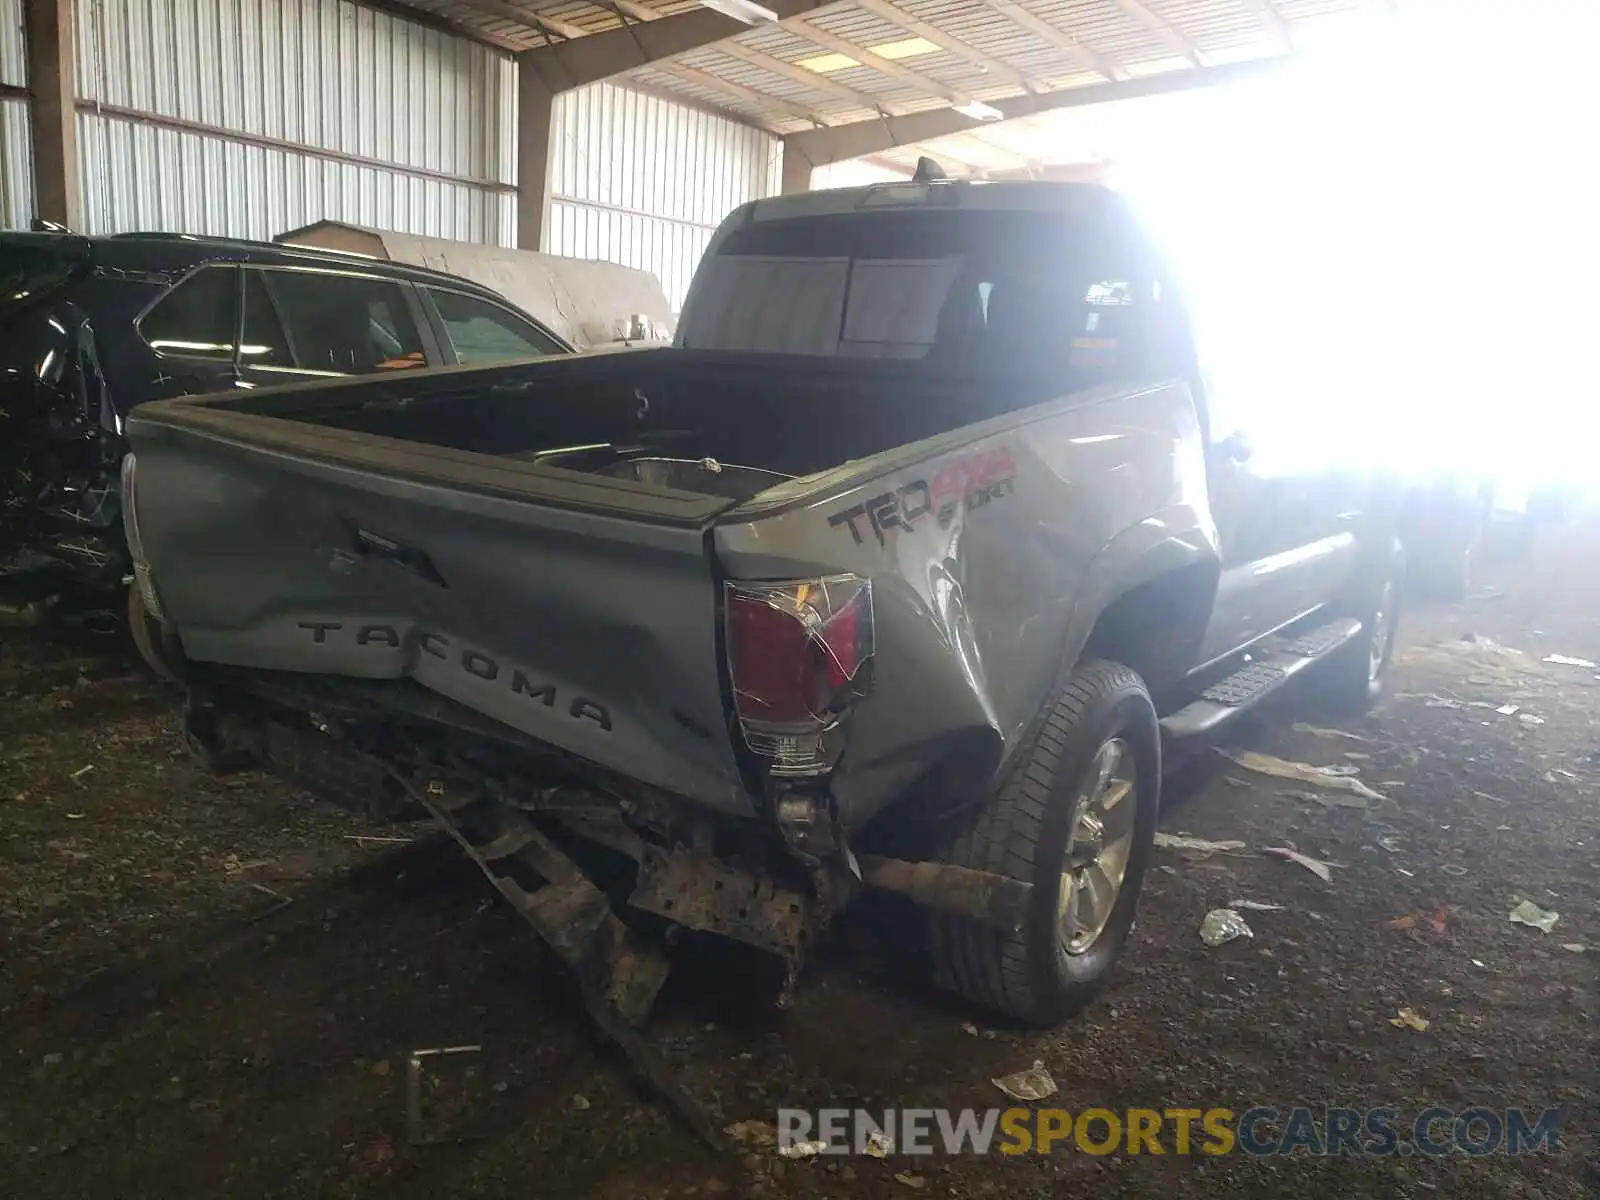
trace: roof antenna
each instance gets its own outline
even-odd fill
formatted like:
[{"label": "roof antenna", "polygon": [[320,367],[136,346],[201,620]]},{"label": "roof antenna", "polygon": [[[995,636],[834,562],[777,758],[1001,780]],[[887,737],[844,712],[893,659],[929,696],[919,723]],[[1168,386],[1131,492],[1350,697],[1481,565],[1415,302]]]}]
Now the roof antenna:
[{"label": "roof antenna", "polygon": [[949,179],[948,173],[933,158],[926,156],[919,156],[915,172],[913,176],[913,182],[924,183]]}]

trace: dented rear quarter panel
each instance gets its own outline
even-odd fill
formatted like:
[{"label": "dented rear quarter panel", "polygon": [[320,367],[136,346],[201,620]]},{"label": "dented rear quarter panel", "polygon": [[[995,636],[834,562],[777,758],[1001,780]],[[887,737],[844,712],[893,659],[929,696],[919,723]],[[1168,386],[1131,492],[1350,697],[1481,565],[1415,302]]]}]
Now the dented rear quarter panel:
[{"label": "dented rear quarter panel", "polygon": [[743,580],[803,578],[848,570],[872,580],[876,646],[872,688],[851,712],[847,748],[832,784],[846,827],[858,828],[956,749],[979,748],[991,773],[1003,767],[1081,652],[1100,613],[1116,596],[1167,571],[1217,559],[1217,534],[1209,516],[1199,421],[1185,383],[1140,389],[1100,389],[1066,397],[844,467],[791,496],[783,487],[724,517],[714,533],[718,561],[727,577]]}]

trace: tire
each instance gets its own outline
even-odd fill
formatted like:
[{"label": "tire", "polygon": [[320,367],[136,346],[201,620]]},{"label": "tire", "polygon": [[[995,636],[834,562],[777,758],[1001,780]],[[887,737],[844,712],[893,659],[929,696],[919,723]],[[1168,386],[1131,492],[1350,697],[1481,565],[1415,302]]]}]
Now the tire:
[{"label": "tire", "polygon": [[1406,560],[1398,542],[1392,542],[1385,557],[1374,559],[1359,577],[1344,611],[1362,621],[1362,632],[1348,644],[1335,652],[1321,669],[1321,680],[1312,675],[1319,696],[1331,710],[1348,716],[1366,712],[1381,697],[1388,669],[1393,659],[1404,598],[1403,585],[1406,578]]},{"label": "tire", "polygon": [[[942,857],[961,866],[1004,874],[1033,884],[1032,900],[1021,928],[1009,932],[970,919],[933,914],[929,943],[939,983],[961,996],[1030,1026],[1057,1026],[1086,1006],[1104,989],[1129,934],[1152,848],[1160,801],[1160,735],[1155,710],[1142,679],[1128,667],[1104,660],[1081,664],[1055,698],[1033,738],[1020,752],[1007,778]],[[1112,902],[1099,906],[1105,921],[1088,942],[1071,949],[1061,927],[1060,903],[1070,853],[1084,853],[1080,807],[1098,793],[1103,750],[1114,742],[1123,747],[1117,777],[1131,772],[1132,788],[1103,815],[1106,830],[1127,828],[1124,870]],[[1095,913],[1092,897],[1074,910],[1085,919]],[[1089,867],[1080,878],[1092,877],[1097,868]]]}]

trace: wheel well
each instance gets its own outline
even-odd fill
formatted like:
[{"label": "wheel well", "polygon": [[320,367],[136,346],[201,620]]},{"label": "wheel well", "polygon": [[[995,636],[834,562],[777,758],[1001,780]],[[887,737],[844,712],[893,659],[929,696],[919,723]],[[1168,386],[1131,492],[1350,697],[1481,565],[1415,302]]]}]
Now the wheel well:
[{"label": "wheel well", "polygon": [[1219,576],[1219,566],[1213,562],[1199,562],[1170,571],[1117,596],[1101,613],[1085,645],[1084,657],[1109,659],[1129,666],[1143,678],[1160,709],[1196,663],[1212,610]]}]

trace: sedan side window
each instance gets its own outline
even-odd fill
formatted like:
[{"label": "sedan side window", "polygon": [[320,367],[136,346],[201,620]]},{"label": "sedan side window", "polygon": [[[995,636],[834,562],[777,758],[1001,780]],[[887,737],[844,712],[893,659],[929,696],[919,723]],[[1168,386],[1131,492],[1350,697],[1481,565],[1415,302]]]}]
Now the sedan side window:
[{"label": "sedan side window", "polygon": [[512,360],[535,358],[564,353],[564,348],[543,330],[501,306],[460,293],[423,288],[435,304],[460,363],[464,365],[479,365]]},{"label": "sedan side window", "polygon": [[426,354],[401,286],[389,280],[311,271],[266,269],[247,272],[246,329],[241,358],[252,366],[345,374],[362,374],[426,366]]},{"label": "sedan side window", "polygon": [[237,318],[236,269],[231,265],[206,266],[185,279],[158,301],[139,323],[139,333],[150,347],[162,356],[228,362],[234,359],[234,340]]}]

